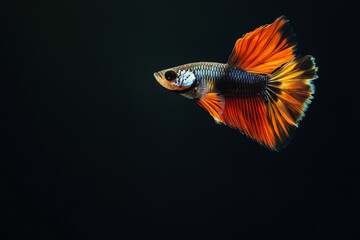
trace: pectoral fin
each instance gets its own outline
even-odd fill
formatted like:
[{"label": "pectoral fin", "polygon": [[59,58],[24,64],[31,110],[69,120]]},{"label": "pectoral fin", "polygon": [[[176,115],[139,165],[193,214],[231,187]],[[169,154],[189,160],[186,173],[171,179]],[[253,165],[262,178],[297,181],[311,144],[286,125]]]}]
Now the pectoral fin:
[{"label": "pectoral fin", "polygon": [[198,104],[202,107],[209,112],[209,113],[217,122],[221,122],[221,116],[223,112],[223,110],[225,106],[225,100],[223,96],[220,93],[216,92],[209,92],[211,93],[206,93],[202,98],[198,100]]}]

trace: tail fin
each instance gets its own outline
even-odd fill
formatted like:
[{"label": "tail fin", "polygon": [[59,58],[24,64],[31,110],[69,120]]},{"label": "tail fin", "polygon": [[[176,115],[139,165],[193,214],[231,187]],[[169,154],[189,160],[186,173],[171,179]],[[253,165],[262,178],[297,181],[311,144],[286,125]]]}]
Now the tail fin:
[{"label": "tail fin", "polygon": [[270,80],[268,84],[267,91],[268,102],[267,111],[268,118],[274,130],[276,138],[274,149],[279,149],[285,146],[290,140],[293,130],[297,127],[313,97],[313,95],[315,88],[311,81],[317,78],[316,74],[317,70],[314,58],[308,55],[299,59],[296,59],[287,63],[270,75]]},{"label": "tail fin", "polygon": [[302,58],[290,61],[271,74],[266,91],[266,95],[249,98],[229,98],[225,99],[224,110],[219,114],[220,118],[216,120],[233,128],[238,129],[251,138],[270,149],[277,151],[286,146],[290,139],[295,128],[297,127],[313,97],[314,89],[312,81],[317,78],[316,73],[317,69],[313,57],[306,56]]}]

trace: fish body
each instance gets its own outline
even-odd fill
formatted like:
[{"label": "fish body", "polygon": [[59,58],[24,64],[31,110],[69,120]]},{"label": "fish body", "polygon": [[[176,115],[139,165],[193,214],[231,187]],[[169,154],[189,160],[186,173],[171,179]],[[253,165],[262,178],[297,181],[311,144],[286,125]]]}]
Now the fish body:
[{"label": "fish body", "polygon": [[[216,90],[222,93],[224,97],[252,97],[261,94],[265,96],[266,85],[269,79],[267,76],[248,72],[240,68],[227,64],[211,62],[199,62],[195,63],[191,63],[176,67],[172,69],[179,76],[188,75],[178,79],[171,84],[177,87],[177,89],[173,91],[185,97],[192,99],[200,99],[207,93]],[[163,77],[159,73],[155,73],[155,78],[159,78]],[[191,85],[191,89],[187,87]]]},{"label": "fish body", "polygon": [[285,17],[280,17],[271,24],[260,27],[238,39],[227,63],[203,62],[191,63],[167,69],[154,73],[156,80],[164,87],[187,98],[196,100],[199,105],[209,112],[216,122],[224,124],[240,131],[256,141],[272,150],[278,150],[286,146],[299,122],[303,117],[305,112],[313,97],[314,89],[312,81],[317,78],[314,58],[308,55],[303,57],[296,56],[295,51],[296,43],[293,32]]}]

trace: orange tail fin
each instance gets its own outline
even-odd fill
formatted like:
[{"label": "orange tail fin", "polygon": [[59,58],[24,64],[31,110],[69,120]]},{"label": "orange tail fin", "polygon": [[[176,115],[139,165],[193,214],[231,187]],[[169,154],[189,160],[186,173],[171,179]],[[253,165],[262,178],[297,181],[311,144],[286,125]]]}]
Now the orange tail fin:
[{"label": "orange tail fin", "polygon": [[293,129],[298,126],[298,124],[303,117],[306,110],[312,99],[315,88],[311,81],[317,78],[316,74],[317,70],[314,58],[309,55],[287,63],[272,74],[269,82],[267,92],[269,100],[268,103],[268,117],[273,128],[276,134],[277,146],[281,147],[286,145],[291,135]]},{"label": "orange tail fin", "polygon": [[311,81],[317,78],[314,59],[310,56],[306,56],[300,59],[291,61],[283,65],[281,68],[270,75],[270,80],[267,87],[266,94],[267,101],[261,96],[250,98],[237,98],[225,99],[225,106],[220,121],[230,127],[238,129],[251,138],[270,149],[277,151],[286,146],[291,138],[293,131],[298,125],[299,122],[303,117],[308,105],[311,101],[314,91],[314,87]]}]

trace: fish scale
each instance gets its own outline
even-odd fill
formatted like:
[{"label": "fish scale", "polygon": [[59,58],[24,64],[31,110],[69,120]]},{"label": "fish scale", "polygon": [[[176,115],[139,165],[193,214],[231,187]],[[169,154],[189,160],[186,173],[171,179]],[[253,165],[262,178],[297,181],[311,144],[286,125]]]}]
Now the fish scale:
[{"label": "fish scale", "polygon": [[265,92],[266,86],[269,80],[268,76],[251,73],[244,70],[227,64],[209,62],[201,63],[195,63],[183,66],[194,73],[197,81],[204,82],[204,84],[213,86],[221,92],[224,96],[229,97],[233,96],[240,97],[246,97],[257,96]]}]

